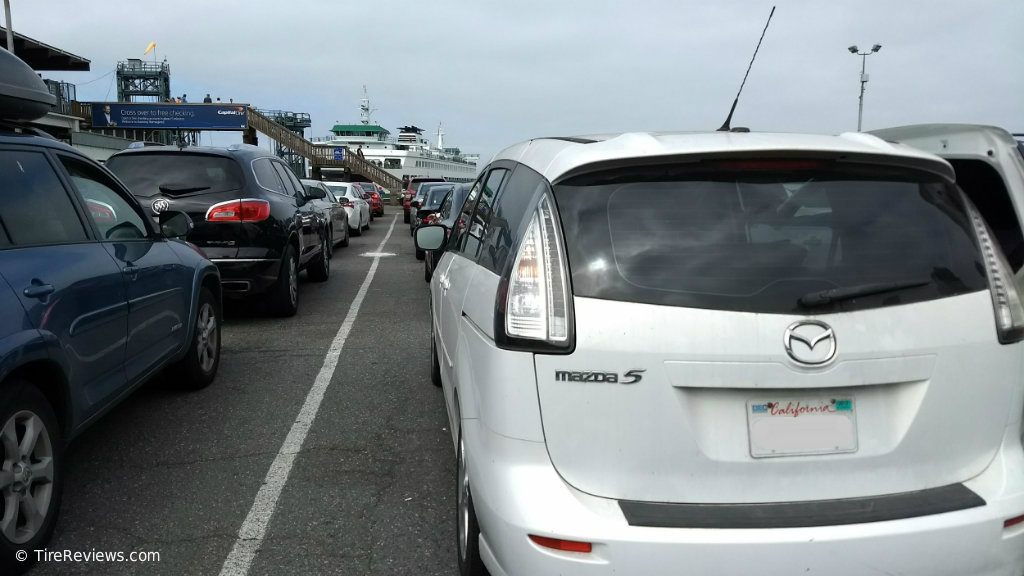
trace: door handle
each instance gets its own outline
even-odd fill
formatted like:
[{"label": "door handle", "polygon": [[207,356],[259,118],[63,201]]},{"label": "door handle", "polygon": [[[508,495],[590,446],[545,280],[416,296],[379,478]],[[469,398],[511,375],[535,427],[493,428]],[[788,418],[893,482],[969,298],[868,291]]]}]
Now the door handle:
[{"label": "door handle", "polygon": [[139,272],[139,268],[133,265],[129,264],[122,268],[123,273],[129,276],[131,280],[136,280]]},{"label": "door handle", "polygon": [[43,284],[34,279],[32,285],[24,289],[23,292],[24,296],[31,298],[44,298],[52,293],[56,290],[52,284]]}]

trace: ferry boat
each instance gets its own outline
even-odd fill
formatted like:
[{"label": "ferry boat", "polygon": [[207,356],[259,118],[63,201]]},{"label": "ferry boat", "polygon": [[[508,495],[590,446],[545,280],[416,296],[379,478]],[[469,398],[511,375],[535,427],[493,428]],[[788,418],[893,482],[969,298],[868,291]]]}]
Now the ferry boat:
[{"label": "ferry boat", "polygon": [[423,135],[424,130],[413,125],[399,127],[397,137],[393,137],[390,131],[380,125],[371,123],[370,100],[365,96],[360,102],[361,123],[349,125],[335,125],[331,131],[332,135],[324,138],[314,138],[313,146],[332,147],[347,146],[350,154],[357,154],[360,150],[365,160],[372,162],[399,179],[418,177],[442,177],[451,182],[472,182],[477,176],[479,155],[463,153],[458,147],[443,147],[444,129],[439,125],[437,133],[437,145],[433,146]]}]

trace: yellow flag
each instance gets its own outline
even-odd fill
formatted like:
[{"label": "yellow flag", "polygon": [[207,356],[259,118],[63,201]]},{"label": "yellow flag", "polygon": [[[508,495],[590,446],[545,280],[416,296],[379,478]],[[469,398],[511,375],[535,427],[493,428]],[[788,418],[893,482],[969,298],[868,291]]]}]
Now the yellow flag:
[{"label": "yellow flag", "polygon": [[148,46],[144,53],[144,55],[146,55],[152,50],[155,48],[156,44],[155,42],[151,42]]}]

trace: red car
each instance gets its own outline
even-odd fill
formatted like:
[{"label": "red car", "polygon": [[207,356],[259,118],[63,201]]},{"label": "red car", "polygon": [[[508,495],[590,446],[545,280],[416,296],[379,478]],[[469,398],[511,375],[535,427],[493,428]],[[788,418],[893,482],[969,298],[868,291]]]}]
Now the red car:
[{"label": "red car", "polygon": [[445,178],[415,177],[408,181],[407,187],[403,192],[402,197],[404,216],[404,222],[409,224],[410,220],[411,201],[418,191],[420,184],[427,182],[445,182]]},{"label": "red car", "polygon": [[359,187],[362,193],[362,197],[370,204],[370,211],[372,216],[384,216],[383,202],[379,193],[374,184],[366,182],[358,182],[353,184]]}]

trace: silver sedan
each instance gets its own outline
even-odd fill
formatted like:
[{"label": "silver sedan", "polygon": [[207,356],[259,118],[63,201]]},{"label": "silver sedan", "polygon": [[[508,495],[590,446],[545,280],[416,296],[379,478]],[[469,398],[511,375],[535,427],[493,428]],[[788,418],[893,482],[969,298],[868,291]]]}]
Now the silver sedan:
[{"label": "silver sedan", "polygon": [[327,187],[337,198],[342,204],[348,215],[349,228],[352,236],[360,236],[363,230],[368,230],[370,226],[370,210],[369,203],[363,199],[361,191],[354,188],[351,183],[331,182],[323,182]]}]

